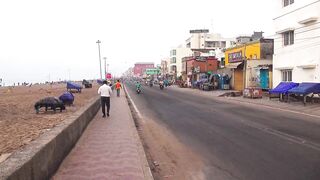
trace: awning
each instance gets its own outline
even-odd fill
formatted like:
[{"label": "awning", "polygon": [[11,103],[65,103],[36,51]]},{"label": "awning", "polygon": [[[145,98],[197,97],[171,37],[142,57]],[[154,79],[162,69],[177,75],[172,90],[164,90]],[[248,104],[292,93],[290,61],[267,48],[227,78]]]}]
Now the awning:
[{"label": "awning", "polygon": [[237,68],[239,65],[243,63],[244,62],[237,62],[235,63],[230,63],[226,65],[226,68],[233,69]]},{"label": "awning", "polygon": [[314,16],[306,18],[305,18],[299,21],[300,24],[305,24],[314,22],[318,20],[318,17]]},{"label": "awning", "polygon": [[296,29],[294,27],[290,27],[288,28],[287,28],[276,31],[277,34],[281,34],[288,31],[293,31]]},{"label": "awning", "polygon": [[278,70],[291,70],[294,68],[292,66],[288,66],[286,67],[276,67],[273,69]]},{"label": "awning", "polygon": [[316,68],[316,64],[306,64],[304,65],[298,65],[297,67],[304,69],[312,69]]}]

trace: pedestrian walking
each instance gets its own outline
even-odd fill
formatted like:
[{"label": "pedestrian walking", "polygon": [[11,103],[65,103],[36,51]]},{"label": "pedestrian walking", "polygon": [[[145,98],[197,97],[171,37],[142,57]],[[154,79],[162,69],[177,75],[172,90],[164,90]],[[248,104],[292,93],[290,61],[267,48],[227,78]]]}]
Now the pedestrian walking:
[{"label": "pedestrian walking", "polygon": [[101,117],[106,117],[105,108],[106,105],[107,107],[107,115],[109,118],[110,102],[110,97],[112,93],[112,91],[111,87],[107,85],[107,81],[103,81],[103,85],[98,89],[98,94],[100,94],[101,98],[101,103],[103,116]]},{"label": "pedestrian walking", "polygon": [[122,88],[121,84],[119,80],[117,80],[117,84],[116,82],[115,86],[117,93],[117,97],[120,97],[120,89]]}]

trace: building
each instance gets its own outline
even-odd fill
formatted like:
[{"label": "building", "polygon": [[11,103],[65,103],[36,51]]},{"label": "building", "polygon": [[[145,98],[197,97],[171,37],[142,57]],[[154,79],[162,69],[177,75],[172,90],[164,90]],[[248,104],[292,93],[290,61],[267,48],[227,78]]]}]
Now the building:
[{"label": "building", "polygon": [[282,81],[305,82],[320,82],[320,7],[320,0],[277,0],[277,7],[274,21],[274,25],[276,33],[274,45],[275,49],[273,59],[273,85],[276,86]]},{"label": "building", "polygon": [[186,41],[186,47],[191,49],[194,52],[199,54],[195,54],[193,55],[200,56],[204,53],[209,53],[213,51],[224,49],[230,47],[235,44],[235,43],[234,39],[230,38],[224,38],[219,34],[212,33],[210,34],[208,29],[201,29],[197,30],[190,30],[191,37],[189,37]]},{"label": "building", "polygon": [[245,35],[243,35],[236,37],[236,44],[238,45],[250,42],[251,41],[255,41],[260,39],[263,38],[263,33],[262,31],[260,32],[254,32],[251,36]]},{"label": "building", "polygon": [[160,66],[161,71],[161,75],[167,78],[169,74],[169,67],[170,59],[169,58],[161,60],[161,66],[160,64],[161,68]]},{"label": "building", "polygon": [[232,75],[231,86],[236,90],[241,91],[245,88],[250,87],[260,87],[263,89],[268,89],[272,88],[272,67],[273,43],[273,39],[265,39],[261,38],[261,39],[254,41],[249,42],[230,48],[226,49],[225,54],[225,64],[226,68],[232,69]]},{"label": "building", "polygon": [[[218,61],[218,65],[219,69],[218,69],[217,73],[221,75],[226,74],[231,75],[231,73],[230,69],[223,68],[225,67],[225,49],[232,47],[236,45],[236,39],[232,38],[225,38],[220,35],[222,34],[214,33],[209,33],[209,30],[205,29],[200,29],[198,30],[190,30],[191,37],[189,37],[186,41],[186,47],[190,48],[192,51],[194,56],[212,56],[216,57]],[[252,38],[251,35],[250,38]]]},{"label": "building", "polygon": [[182,72],[182,58],[193,55],[192,54],[192,52],[190,48],[182,47],[184,46],[179,46],[179,47],[172,49],[170,52],[169,70],[169,75],[171,78],[169,79],[175,79],[175,80],[182,75],[181,70]]},{"label": "building", "polygon": [[131,67],[127,69],[122,75],[123,76],[128,77],[132,77],[133,75],[133,68]]},{"label": "building", "polygon": [[194,83],[194,82],[199,80],[204,76],[208,74],[215,74],[217,71],[218,65],[218,61],[216,57],[212,56],[205,56],[207,57],[199,56],[191,56],[189,57],[184,57],[182,61],[182,80],[186,82],[188,82],[189,86]]},{"label": "building", "polygon": [[146,69],[154,68],[154,63],[150,62],[138,62],[140,63],[135,63],[134,65],[133,72],[134,76],[141,76],[139,77],[143,76],[144,73]]}]

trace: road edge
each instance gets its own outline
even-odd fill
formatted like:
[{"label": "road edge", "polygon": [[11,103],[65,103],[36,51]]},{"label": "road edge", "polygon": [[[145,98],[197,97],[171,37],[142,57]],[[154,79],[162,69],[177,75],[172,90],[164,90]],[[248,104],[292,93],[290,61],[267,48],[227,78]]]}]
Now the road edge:
[{"label": "road edge", "polygon": [[[214,99],[221,102],[226,102],[234,104],[240,103],[248,106],[253,106],[255,107],[257,105],[261,107],[264,107],[273,110],[278,110],[283,112],[287,112],[296,114],[303,115],[315,118],[320,118],[320,115],[314,114],[309,114],[305,112],[300,112],[296,110],[292,109],[286,109],[282,107],[265,104],[256,102],[252,102],[244,101],[240,99],[237,99],[233,97],[221,97],[204,94],[199,93],[195,92],[199,89],[190,89],[190,92],[194,94],[200,95],[200,96],[203,95],[202,97],[208,97],[212,99]],[[170,90],[176,91],[180,91],[179,90],[175,89],[177,87],[175,87]]]},{"label": "road edge", "polygon": [[[138,146],[140,158],[141,162],[142,160],[143,165],[142,167],[144,174],[146,180],[154,180],[150,166],[148,162],[146,154],[144,148],[142,144],[142,140],[139,135],[137,128],[135,128],[136,132],[135,135],[138,140]],[[140,113],[132,99],[126,89],[126,87],[127,86],[123,85],[123,89],[125,93],[127,101],[128,101],[128,105],[131,111],[131,116],[135,125],[135,127],[137,127],[136,120],[139,119],[143,119]]]}]

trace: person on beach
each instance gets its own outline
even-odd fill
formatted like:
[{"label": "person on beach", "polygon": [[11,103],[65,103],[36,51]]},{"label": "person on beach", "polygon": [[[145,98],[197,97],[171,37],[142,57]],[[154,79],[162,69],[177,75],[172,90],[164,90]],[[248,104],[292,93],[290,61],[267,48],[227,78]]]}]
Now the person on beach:
[{"label": "person on beach", "polygon": [[98,94],[100,94],[101,99],[101,103],[103,116],[102,116],[103,118],[106,117],[105,108],[106,105],[107,107],[107,115],[109,118],[110,102],[110,97],[112,93],[112,91],[111,87],[107,85],[107,81],[105,81],[107,80],[103,81],[103,85],[98,89]]}]

